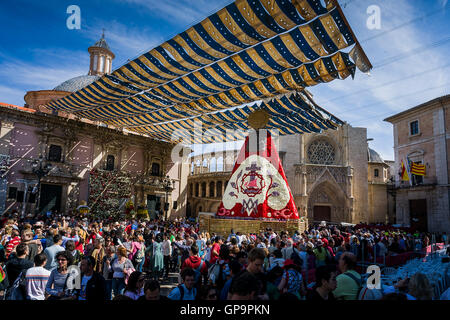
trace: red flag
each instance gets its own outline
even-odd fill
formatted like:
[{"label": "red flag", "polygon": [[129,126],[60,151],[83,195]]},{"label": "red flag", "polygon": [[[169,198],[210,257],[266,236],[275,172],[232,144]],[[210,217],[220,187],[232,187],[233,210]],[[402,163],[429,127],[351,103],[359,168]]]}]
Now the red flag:
[{"label": "red flag", "polygon": [[252,218],[291,219],[300,219],[283,169],[277,152],[274,145],[269,131],[261,130],[259,135],[263,138],[259,141],[259,147],[254,148],[255,143],[250,144],[248,135],[240,152],[228,183],[216,216],[229,217]]}]

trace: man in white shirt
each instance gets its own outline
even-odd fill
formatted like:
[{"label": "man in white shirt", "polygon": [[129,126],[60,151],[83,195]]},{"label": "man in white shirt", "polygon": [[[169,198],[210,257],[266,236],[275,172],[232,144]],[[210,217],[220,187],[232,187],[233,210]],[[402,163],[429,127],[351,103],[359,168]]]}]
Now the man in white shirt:
[{"label": "man in white shirt", "polygon": [[47,283],[49,277],[51,272],[43,267],[47,261],[47,256],[43,253],[35,255],[34,259],[35,267],[29,268],[26,273],[25,280],[26,278],[26,286],[27,298],[31,300],[45,300],[45,290]]},{"label": "man in white shirt", "polygon": [[172,249],[171,242],[169,239],[167,234],[164,234],[163,237],[162,248],[164,259],[165,278],[168,278],[169,268],[170,259],[172,254]]}]

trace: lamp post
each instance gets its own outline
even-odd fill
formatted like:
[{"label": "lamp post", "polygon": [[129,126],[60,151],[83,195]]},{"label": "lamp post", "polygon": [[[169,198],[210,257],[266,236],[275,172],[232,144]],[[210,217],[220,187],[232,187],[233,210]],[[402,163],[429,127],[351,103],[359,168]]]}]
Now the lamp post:
[{"label": "lamp post", "polygon": [[32,163],[32,172],[37,175],[38,180],[37,193],[38,193],[37,197],[37,201],[35,211],[36,214],[40,213],[39,212],[40,197],[41,179],[47,175],[51,170],[52,169],[52,165],[45,160],[42,155],[43,154],[40,154],[38,159],[34,160]]},{"label": "lamp post", "polygon": [[169,208],[168,199],[168,193],[173,190],[172,185],[172,180],[168,177],[170,176],[166,176],[162,183],[165,192],[165,196],[164,213],[164,221],[167,221],[167,213]]}]

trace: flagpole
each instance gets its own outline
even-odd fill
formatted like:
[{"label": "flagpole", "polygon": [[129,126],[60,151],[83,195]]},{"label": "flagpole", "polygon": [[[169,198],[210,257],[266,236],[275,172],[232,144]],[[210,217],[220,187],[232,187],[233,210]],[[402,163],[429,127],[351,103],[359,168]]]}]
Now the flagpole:
[{"label": "flagpole", "polygon": [[413,186],[412,181],[412,175],[410,169],[410,165],[408,156],[406,156],[406,168],[409,180],[410,186]]}]

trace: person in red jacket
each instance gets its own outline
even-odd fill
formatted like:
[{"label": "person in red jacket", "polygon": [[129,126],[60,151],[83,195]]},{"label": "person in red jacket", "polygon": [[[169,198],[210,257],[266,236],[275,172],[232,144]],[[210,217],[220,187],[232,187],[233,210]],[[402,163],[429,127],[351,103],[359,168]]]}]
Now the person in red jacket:
[{"label": "person in red jacket", "polygon": [[211,253],[210,264],[214,264],[218,259],[219,258],[220,248],[223,243],[223,238],[222,240],[221,236],[216,236],[215,241],[211,249]]},{"label": "person in red jacket", "polygon": [[195,277],[196,284],[202,285],[202,279],[206,277],[208,272],[208,268],[206,262],[199,257],[198,255],[199,249],[197,245],[193,244],[191,247],[190,252],[190,256],[183,262],[181,267],[181,271],[186,268],[190,268],[194,270],[196,274]]},{"label": "person in red jacket", "polygon": [[[332,247],[334,247],[334,240],[332,239],[331,238],[329,242],[327,239],[323,238],[323,240],[322,238],[323,246],[328,252],[330,257],[334,259],[335,254],[334,253]],[[331,247],[330,245],[331,242]]]},{"label": "person in red jacket", "polygon": [[17,227],[12,231],[11,239],[7,244],[5,254],[6,252],[6,256],[7,260],[9,256],[12,252],[15,252],[15,248],[21,243],[21,237],[19,236],[20,234]]}]

